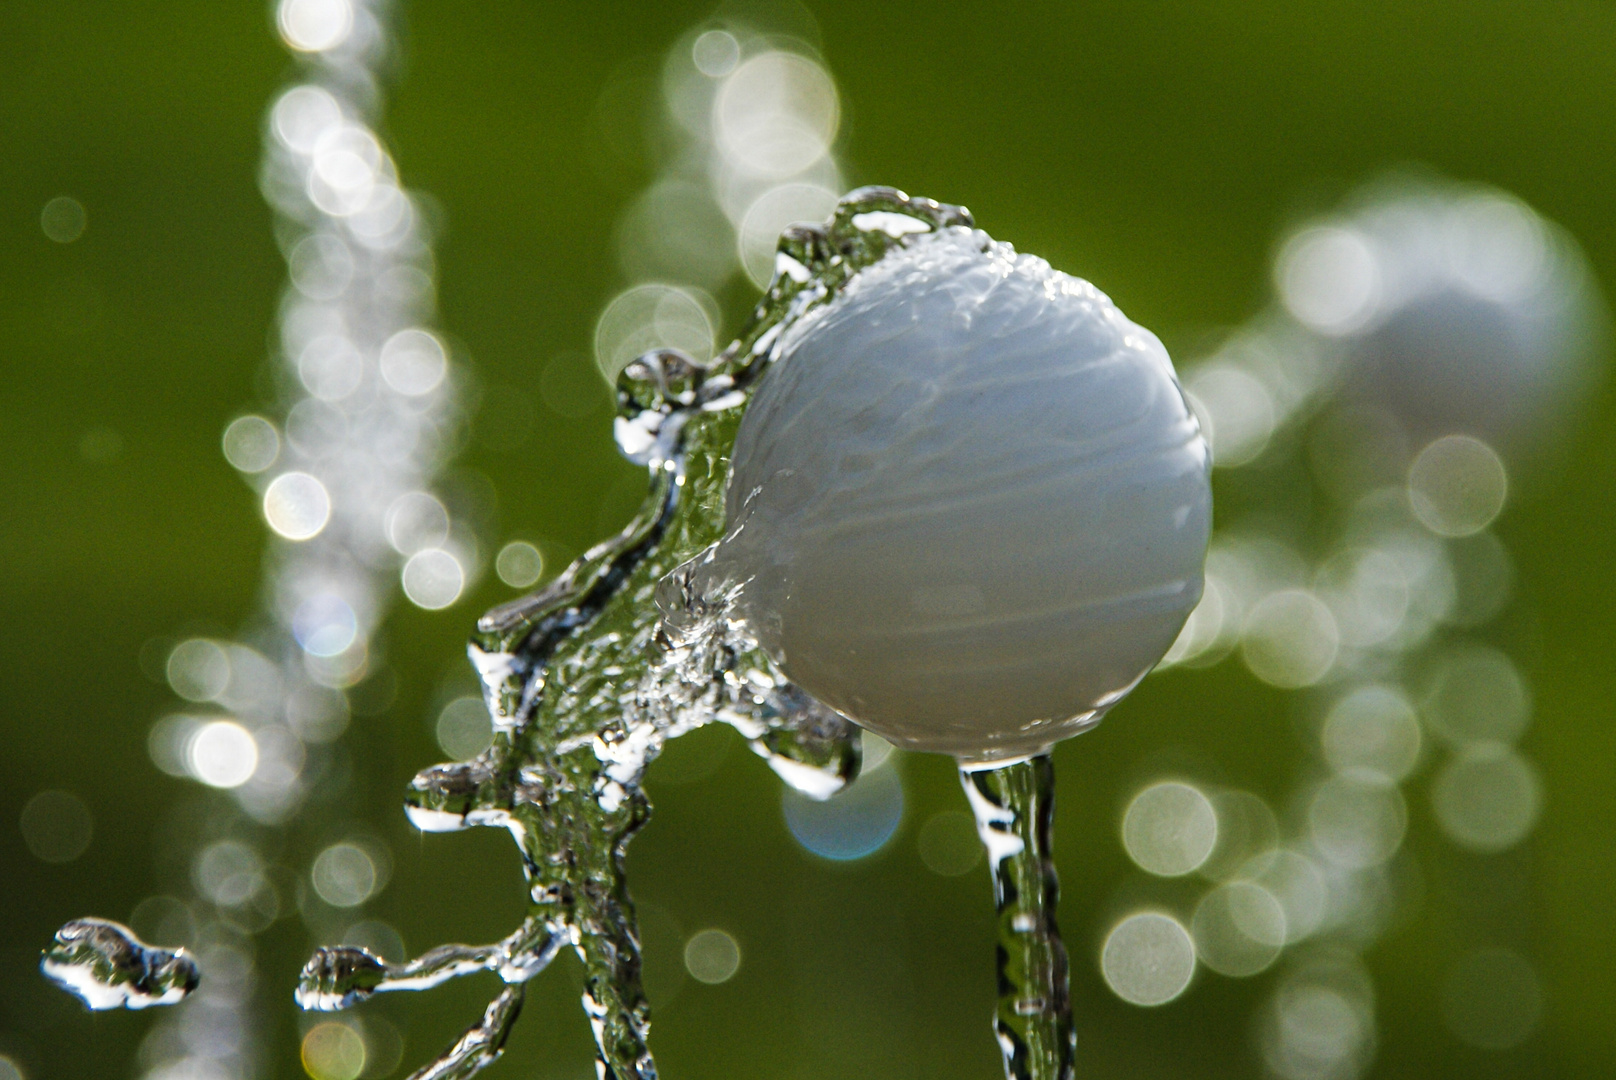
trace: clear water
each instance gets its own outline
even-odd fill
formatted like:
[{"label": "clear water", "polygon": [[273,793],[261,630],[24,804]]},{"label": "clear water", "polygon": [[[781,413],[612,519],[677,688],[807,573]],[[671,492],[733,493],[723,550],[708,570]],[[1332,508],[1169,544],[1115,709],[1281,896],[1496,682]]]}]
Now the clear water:
[{"label": "clear water", "polygon": [[41,972],[92,1010],[137,1009],[174,1004],[184,999],[200,982],[196,962],[185,949],[169,950],[144,944],[129,928],[109,920],[83,918],[70,921],[56,933],[52,946],[46,950],[41,961]]},{"label": "clear water", "polygon": [[1074,1075],[1075,1035],[1070,1008],[1068,957],[1055,920],[1059,889],[1050,847],[1054,805],[1054,767],[1047,753],[1027,760],[991,768],[961,769],[961,780],[975,816],[980,837],[988,851],[998,922],[998,1005],[994,1024],[1009,1080],[1067,1080]]}]

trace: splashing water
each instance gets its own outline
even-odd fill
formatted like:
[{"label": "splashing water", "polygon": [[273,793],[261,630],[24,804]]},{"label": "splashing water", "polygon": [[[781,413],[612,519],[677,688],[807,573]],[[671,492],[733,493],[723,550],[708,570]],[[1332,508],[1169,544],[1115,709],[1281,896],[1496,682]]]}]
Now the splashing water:
[{"label": "splashing water", "polygon": [[[1022,392],[955,424],[929,410],[931,440],[952,438],[958,461],[933,450],[881,477],[934,510],[970,493],[910,483],[914,473],[953,475],[978,494],[1107,505],[1092,532],[1113,539],[1140,533],[1158,541],[1158,558],[1116,560],[1117,543],[1077,550],[1079,592],[981,619],[970,611],[921,606],[933,649],[961,651],[980,674],[964,681],[981,715],[892,729],[908,745],[957,755],[990,857],[1001,918],[999,1039],[1013,1080],[1059,1080],[1073,1073],[1067,962],[1052,915],[1058,890],[1048,848],[1054,782],[1049,745],[1096,722],[1158,660],[1197,598],[1209,513],[1206,450],[1160,346],[1093,289],[974,231],[966,210],[871,187],[843,198],[826,227],[791,226],[781,237],[769,290],[740,338],[708,367],[666,348],[641,355],[619,377],[616,438],[625,455],[649,468],[650,492],[641,513],[619,536],[587,553],[548,588],[484,615],[469,647],[495,726],[494,744],[472,761],[427,768],[409,786],[405,812],[425,832],[495,825],[509,830],[522,853],[531,906],[522,926],[493,946],[436,948],[413,963],[391,965],[356,947],[319,950],[304,969],[297,996],[304,1008],[341,1009],[380,991],[421,989],[473,971],[494,970],[508,984],[477,1025],[416,1077],[468,1077],[497,1057],[520,1007],[524,985],[570,943],[585,963],[584,1007],[594,1026],[601,1077],[650,1080],[649,1010],[640,982],[639,938],[623,872],[624,848],[650,814],[640,780],[666,740],[715,720],[732,724],[790,785],[826,799],[852,780],[860,763],[853,723],[790,681],[782,634],[824,630],[825,597],[806,609],[748,595],[753,582],[781,573],[770,537],[824,538],[809,527],[761,524],[826,471],[773,463],[769,482],[732,470],[747,404],[764,371],[780,363],[797,375],[819,365],[803,344],[811,326],[821,343],[863,329],[888,346],[908,327],[925,329],[882,360],[902,369],[915,348],[945,358],[967,398],[981,399],[981,377]],[[1033,471],[994,475],[1019,449],[983,455],[971,441],[1007,423],[1036,424],[1058,413],[1062,451]],[[1095,378],[1114,415],[1098,422],[1049,406],[1041,363],[1066,357],[1053,386]],[[1085,643],[1110,627],[1112,640],[1078,672],[1012,653],[1005,636]],[[828,678],[819,652],[810,667],[817,685],[866,723],[872,684],[861,669]],[[875,681],[918,676],[890,649]],[[914,298],[925,294],[926,307],[886,313],[884,297]],[[941,385],[931,405],[957,406],[962,389]],[[1002,522],[1004,505],[991,501],[992,513],[953,520]],[[1008,677],[1036,708],[998,692]],[[765,412],[783,432],[782,406],[777,392]],[[864,375],[875,398],[888,371]],[[913,440],[900,440],[887,455],[915,454]],[[1049,560],[1020,559],[1032,572],[1047,572]]]},{"label": "splashing water", "polygon": [[142,943],[128,927],[105,919],[83,918],[72,920],[57,931],[53,945],[45,951],[40,966],[45,976],[82,1001],[90,1010],[138,1009],[175,1004],[191,993],[199,983],[198,965],[185,949],[168,950]]},{"label": "splashing water", "polygon": [[[440,947],[407,964],[387,965],[360,948],[320,949],[305,967],[296,998],[305,1008],[340,1009],[379,991],[423,989],[476,970],[495,970],[508,984],[479,1023],[416,1078],[469,1076],[497,1057],[520,1007],[523,984],[544,969],[563,945],[572,944],[585,964],[584,1007],[594,1027],[602,1076],[648,1080],[657,1073],[646,1043],[650,1012],[641,986],[639,938],[623,872],[624,846],[649,818],[641,778],[665,741],[714,720],[733,725],[787,782],[812,797],[827,798],[853,779],[860,761],[854,726],[786,681],[728,605],[730,597],[698,590],[687,563],[722,537],[729,453],[756,378],[776,359],[785,327],[833,299],[855,275],[915,234],[971,223],[965,210],[879,188],[853,192],[825,228],[794,226],[781,239],[774,280],[741,337],[708,367],[670,349],[650,352],[627,367],[619,380],[616,438],[626,456],[648,467],[651,488],[643,510],[620,535],[588,552],[545,590],[487,613],[479,622],[470,647],[497,730],[492,747],[470,762],[434,766],[415,777],[406,796],[406,814],[423,831],[450,831],[477,825],[506,827],[522,852],[531,908],[521,927],[496,945]],[[898,215],[906,229],[888,229],[883,215]]]}]

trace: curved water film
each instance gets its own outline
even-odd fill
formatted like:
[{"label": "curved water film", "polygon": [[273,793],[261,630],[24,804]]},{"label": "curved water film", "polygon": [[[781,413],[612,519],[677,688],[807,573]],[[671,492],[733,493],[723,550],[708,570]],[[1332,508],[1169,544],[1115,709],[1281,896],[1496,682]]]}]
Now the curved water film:
[{"label": "curved water film", "polygon": [[144,944],[129,928],[108,920],[84,918],[70,921],[57,931],[52,946],[46,950],[40,964],[42,972],[59,986],[80,999],[88,1009],[101,1010],[120,1008],[136,1009],[175,1004],[197,989],[199,974],[195,959],[183,948],[170,950]]}]

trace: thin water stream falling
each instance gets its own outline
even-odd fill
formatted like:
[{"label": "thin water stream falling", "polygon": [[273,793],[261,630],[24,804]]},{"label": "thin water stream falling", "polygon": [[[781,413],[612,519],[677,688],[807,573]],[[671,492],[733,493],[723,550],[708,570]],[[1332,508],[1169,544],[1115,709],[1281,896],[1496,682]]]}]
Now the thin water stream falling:
[{"label": "thin water stream falling", "polygon": [[1059,887],[1051,852],[1051,830],[1054,808],[1054,768],[1051,756],[1042,754],[1027,760],[993,768],[961,768],[961,780],[987,851],[994,889],[999,938],[997,952],[999,1001],[994,1023],[1009,1078],[1013,1080],[1066,1080],[1073,1075],[1076,1039],[1071,1013],[1068,957],[1056,923]]}]

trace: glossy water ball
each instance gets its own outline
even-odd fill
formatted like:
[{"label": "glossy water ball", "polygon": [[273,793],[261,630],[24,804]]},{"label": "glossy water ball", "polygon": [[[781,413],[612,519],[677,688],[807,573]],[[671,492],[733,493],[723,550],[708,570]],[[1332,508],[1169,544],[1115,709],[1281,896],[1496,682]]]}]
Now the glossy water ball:
[{"label": "glossy water ball", "polygon": [[739,609],[785,672],[813,695],[901,747],[949,753],[966,761],[993,761],[1033,754],[1095,723],[1161,658],[1200,597],[1210,518],[1209,454],[1162,345],[1093,287],[973,230],[955,228],[915,240],[857,276],[838,299],[792,326],[739,427],[727,505],[730,529],[713,566],[740,586]]}]

